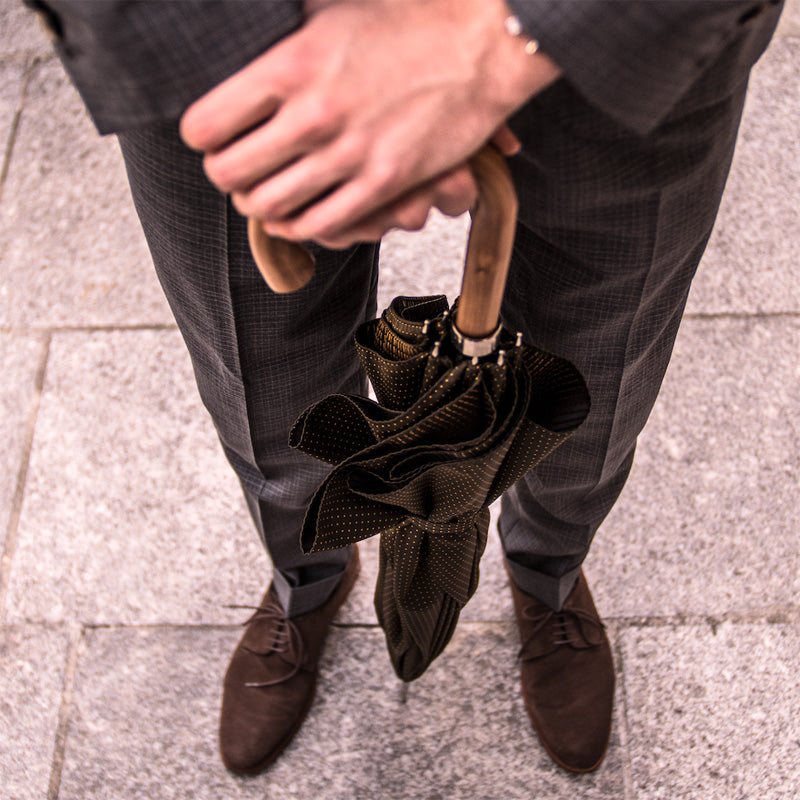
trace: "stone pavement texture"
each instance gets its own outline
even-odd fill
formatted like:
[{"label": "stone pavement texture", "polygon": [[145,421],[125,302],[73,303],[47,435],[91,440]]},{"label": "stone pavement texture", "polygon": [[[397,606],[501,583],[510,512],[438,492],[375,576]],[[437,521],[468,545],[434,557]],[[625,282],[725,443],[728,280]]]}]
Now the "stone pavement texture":
[{"label": "stone pavement texture", "polygon": [[[215,730],[222,674],[239,632],[237,615],[221,606],[258,599],[271,571],[193,385],[188,359],[161,294],[130,202],[116,143],[98,138],[35,21],[15,0],[0,0],[0,436],[0,795],[4,800],[302,798],[325,800],[510,800],[539,797],[632,800],[787,800],[800,796],[800,552],[797,521],[800,517],[800,215],[800,1],[790,2],[775,41],[755,70],[739,143],[719,222],[697,278],[668,375],[624,494],[598,536],[586,569],[612,636],[619,675],[614,731],[607,761],[594,776],[570,777],[551,764],[533,737],[517,690],[516,633],[496,536],[488,547],[479,588],[451,645],[422,678],[405,690],[393,676],[371,605],[377,553],[374,541],[362,547],[366,572],[338,620],[324,658],[317,702],[299,736],[269,773],[253,779],[234,779],[218,762]],[[380,305],[398,293],[457,292],[466,221],[436,219],[421,234],[386,237]]]}]

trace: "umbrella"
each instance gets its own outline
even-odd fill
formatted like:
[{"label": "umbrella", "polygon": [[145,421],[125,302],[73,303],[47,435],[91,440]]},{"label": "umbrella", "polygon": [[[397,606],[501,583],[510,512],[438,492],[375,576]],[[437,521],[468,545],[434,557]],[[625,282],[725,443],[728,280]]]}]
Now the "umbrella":
[{"label": "umbrella", "polygon": [[571,363],[533,347],[499,326],[499,310],[509,262],[516,218],[516,198],[504,160],[487,147],[471,161],[479,189],[479,203],[473,213],[461,297],[451,309],[445,296],[397,297],[379,318],[363,324],[356,333],[356,349],[374,389],[377,403],[359,396],[331,395],[307,408],[290,432],[290,446],[335,466],[312,497],[300,536],[304,553],[342,547],[380,534],[380,561],[374,603],[395,671],[405,681],[415,680],[443,650],[453,634],[461,610],[477,589],[480,559],[486,546],[490,503],[574,432],[589,411],[589,398],[583,379]]}]

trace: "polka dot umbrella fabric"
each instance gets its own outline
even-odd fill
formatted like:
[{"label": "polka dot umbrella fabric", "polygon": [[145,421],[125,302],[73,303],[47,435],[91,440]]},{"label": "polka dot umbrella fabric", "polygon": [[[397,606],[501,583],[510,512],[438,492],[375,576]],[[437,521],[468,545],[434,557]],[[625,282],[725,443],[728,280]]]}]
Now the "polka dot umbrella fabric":
[{"label": "polka dot umbrella fabric", "polygon": [[313,496],[302,527],[301,544],[306,553],[339,548],[379,534],[380,562],[374,605],[396,674],[405,681],[417,679],[443,650],[453,634],[460,612],[478,586],[479,562],[486,546],[490,503],[565,440],[584,421],[589,409],[589,396],[582,377],[569,362],[522,343],[503,330],[496,353],[480,360],[462,357],[450,339],[451,312],[445,297],[396,298],[379,319],[363,324],[356,333],[356,346],[379,402],[355,396],[330,395],[307,409],[296,422],[290,434],[290,446],[335,466]]}]

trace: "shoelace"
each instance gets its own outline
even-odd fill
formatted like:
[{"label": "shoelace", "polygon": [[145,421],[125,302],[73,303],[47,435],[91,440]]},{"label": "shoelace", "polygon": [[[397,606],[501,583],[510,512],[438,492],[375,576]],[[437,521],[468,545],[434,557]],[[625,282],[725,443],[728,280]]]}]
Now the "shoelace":
[{"label": "shoelace", "polygon": [[[550,625],[551,643],[555,649],[564,646],[573,646],[585,643],[590,647],[595,645],[586,637],[583,627],[583,622],[587,622],[602,631],[606,627],[597,617],[590,613],[579,609],[564,609],[557,611],[550,609],[544,612],[532,613],[532,607],[528,606],[522,610],[522,616],[535,625],[533,629],[520,648],[517,658],[524,661],[538,659],[547,653],[526,656],[525,651],[528,646],[549,623]],[[574,621],[575,625],[569,626],[570,618]]]},{"label": "shoelace", "polygon": [[254,611],[250,618],[242,624],[246,626],[257,620],[269,620],[275,623],[276,632],[270,648],[265,652],[258,652],[243,644],[243,648],[255,656],[266,657],[274,653],[279,655],[288,663],[292,664],[292,668],[287,674],[270,681],[245,683],[245,687],[260,688],[276,685],[286,681],[297,675],[305,658],[305,647],[301,633],[294,622],[286,616],[284,609],[278,602],[270,601],[266,605],[260,606],[238,605],[227,605],[226,608],[250,610]]}]

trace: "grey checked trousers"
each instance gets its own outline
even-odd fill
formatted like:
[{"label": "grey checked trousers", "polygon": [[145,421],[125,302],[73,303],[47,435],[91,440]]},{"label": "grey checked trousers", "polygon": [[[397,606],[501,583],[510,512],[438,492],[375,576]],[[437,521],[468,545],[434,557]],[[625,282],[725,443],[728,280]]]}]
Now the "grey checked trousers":
[{"label": "grey checked trousers", "polygon": [[[504,496],[499,524],[503,548],[513,578],[520,588],[558,609],[572,588],[596,530],[617,499],[631,467],[637,437],[652,409],[669,359],[693,275],[711,231],[730,164],[746,83],[720,99],[701,88],[685,110],[648,137],[635,136],[586,104],[565,82],[559,82],[527,105],[510,121],[525,149],[510,162],[520,202],[518,230],[503,312],[506,327],[524,332],[525,340],[573,361],[585,377],[592,399],[591,413],[579,432]],[[375,315],[379,247],[367,243],[339,253],[316,248],[318,269],[310,285],[292,295],[276,296],[263,283],[250,256],[244,221],[205,178],[199,156],[182,146],[174,123],[163,123],[118,134],[133,195],[160,280],[191,355],[200,394],[213,419],[226,454],[240,480],[252,516],[274,564],[279,595],[289,615],[304,613],[327,600],[348,560],[347,551],[302,555],[298,535],[307,501],[328,468],[288,448],[287,437],[292,422],[306,406],[330,392],[364,393],[366,386],[351,339],[356,326]]]}]

